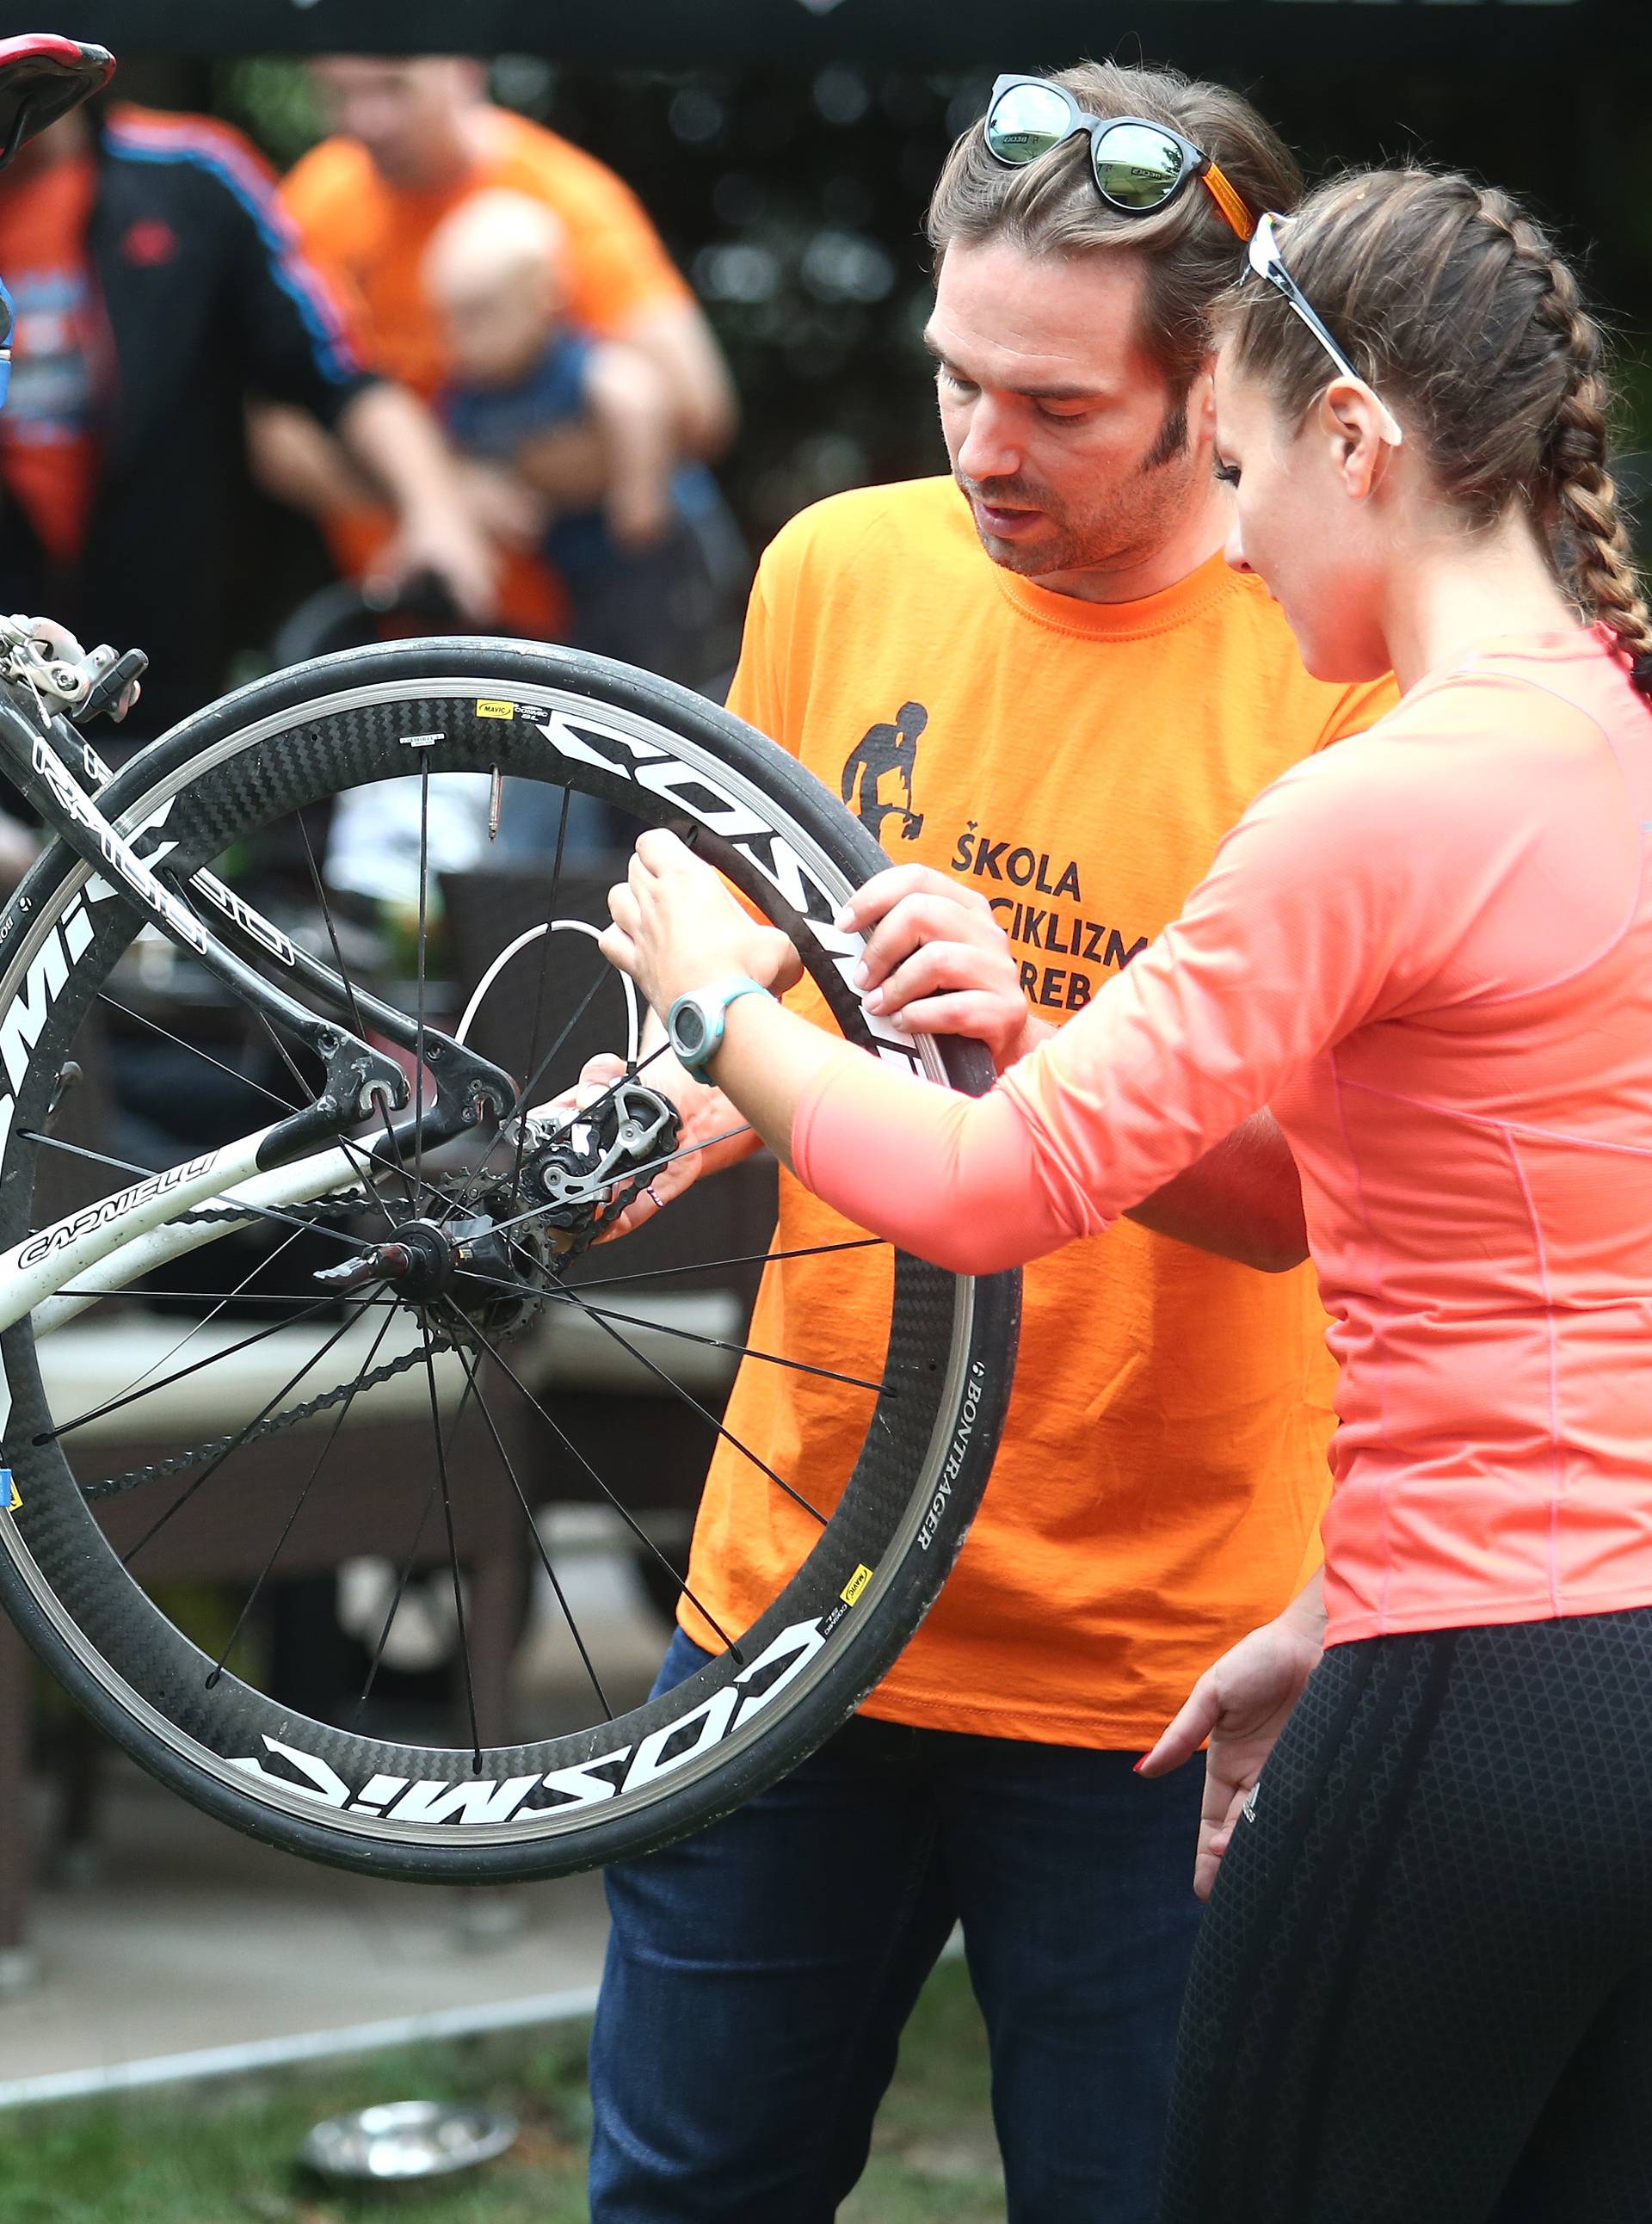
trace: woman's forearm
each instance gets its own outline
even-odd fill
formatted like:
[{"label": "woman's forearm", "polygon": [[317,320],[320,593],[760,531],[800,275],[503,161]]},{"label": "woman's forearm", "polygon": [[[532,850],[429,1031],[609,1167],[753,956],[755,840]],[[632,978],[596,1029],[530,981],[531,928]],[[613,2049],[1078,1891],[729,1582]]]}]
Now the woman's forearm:
[{"label": "woman's forearm", "polygon": [[924,1084],[833,1038],[768,997],[745,996],[727,1008],[725,1033],[709,1077],[807,1186],[857,1223],[954,1273],[982,1273],[1018,1265],[1056,1248],[1089,1228],[1065,1218],[1047,1182],[1035,1141],[1017,1103],[1002,1090],[978,1100]]}]

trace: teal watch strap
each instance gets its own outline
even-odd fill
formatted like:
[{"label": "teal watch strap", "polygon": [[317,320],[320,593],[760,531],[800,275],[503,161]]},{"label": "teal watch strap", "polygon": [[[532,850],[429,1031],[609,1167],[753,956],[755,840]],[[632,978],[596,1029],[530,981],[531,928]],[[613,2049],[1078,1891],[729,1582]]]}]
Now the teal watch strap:
[{"label": "teal watch strap", "polygon": [[723,1040],[728,1006],[749,993],[766,994],[763,985],[744,974],[721,977],[699,990],[688,992],[674,1000],[667,1016],[667,1030],[674,1052],[685,1069],[698,1078],[704,1078],[706,1068]]}]

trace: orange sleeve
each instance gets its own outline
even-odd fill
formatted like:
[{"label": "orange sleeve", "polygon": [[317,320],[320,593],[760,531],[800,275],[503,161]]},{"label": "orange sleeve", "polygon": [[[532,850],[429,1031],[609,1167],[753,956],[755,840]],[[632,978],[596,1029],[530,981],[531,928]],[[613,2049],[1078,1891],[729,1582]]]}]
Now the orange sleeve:
[{"label": "orange sleeve", "polygon": [[301,251],[330,287],[359,353],[370,364],[373,356],[371,321],[347,254],[341,216],[351,201],[348,167],[353,150],[330,141],[310,151],[279,184],[279,198],[297,233]]},{"label": "orange sleeve", "polygon": [[333,216],[339,199],[339,148],[331,142],[318,146],[303,157],[280,183],[280,197],[301,234],[307,251],[319,260],[335,246]]},{"label": "orange sleeve", "polygon": [[773,623],[769,608],[763,572],[760,570],[750,596],[738,664],[725,701],[728,710],[782,746],[795,749],[795,743],[784,734],[783,700],[773,656]]}]

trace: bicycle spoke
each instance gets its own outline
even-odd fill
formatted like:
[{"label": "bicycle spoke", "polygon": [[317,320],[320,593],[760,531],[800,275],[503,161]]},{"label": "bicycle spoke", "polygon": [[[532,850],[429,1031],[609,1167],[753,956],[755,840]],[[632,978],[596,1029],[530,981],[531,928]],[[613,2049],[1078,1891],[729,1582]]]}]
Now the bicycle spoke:
[{"label": "bicycle spoke", "polygon": [[[128,1389],[134,1389],[147,1381],[157,1368],[168,1364],[233,1302],[258,1302],[247,1297],[247,1285],[277,1260],[297,1241],[299,1229],[286,1235],[268,1258],[256,1261],[236,1287],[229,1292],[199,1293],[212,1304],[208,1313],[194,1324],[167,1351],[158,1355]],[[110,1292],[80,1292],[66,1288],[53,1294],[92,1297],[154,1294],[123,1288]],[[261,1301],[292,1305],[296,1301],[290,1296],[271,1296]]]},{"label": "bicycle spoke", "polygon": [[361,1691],[357,1698],[352,1723],[359,1726],[377,1678],[394,1622],[406,1593],[437,1493],[438,1483],[433,1476],[421,1513],[370,1661]]},{"label": "bicycle spoke", "polygon": [[[482,1330],[469,1323],[471,1332],[545,1425],[550,1429],[565,1451],[582,1468],[640,1543],[666,1570],[729,1650],[731,1656],[743,1665],[745,1659],[737,1642],[725,1630],[626,1507],[603,1477],[523,1382]],[[439,1301],[457,1317],[458,1310],[447,1298]]]},{"label": "bicycle spoke", "polygon": [[598,1327],[705,1420],[711,1424],[719,1435],[804,1511],[809,1513],[824,1529],[830,1517],[821,1513],[798,1489],[785,1480],[723,1425],[722,1421],[629,1339],[605,1320],[598,1320]]},{"label": "bicycle spoke", "polygon": [[55,1442],[96,1420],[148,1397],[155,1396],[205,1368],[218,1363],[266,1342],[338,1302],[331,1294],[310,1302],[289,1319],[271,1324],[223,1350],[211,1353],[155,1382],[142,1382],[53,1429],[36,1435],[31,1441],[38,1446]]},{"label": "bicycle spoke", "polygon": [[453,1520],[450,1484],[427,1314],[421,1309],[421,1326],[436,1452],[437,1469],[447,1543],[454,1605],[463,1666],[466,1701],[472,1734],[473,1773],[480,1774],[482,1767],[481,1742],[478,1723],[473,1676],[464,1608],[463,1591]]},{"label": "bicycle spoke", "polygon": [[623,1274],[590,1278],[576,1284],[564,1281],[562,1286],[569,1291],[605,1288],[636,1281],[649,1281],[686,1273],[704,1273],[731,1267],[758,1265],[869,1248],[889,1248],[887,1238],[866,1237],[826,1244],[757,1253],[641,1270]]},{"label": "bicycle spoke", "polygon": [[547,1548],[544,1538],[478,1383],[474,1363],[461,1344],[455,1348],[477,1399],[477,1404],[524,1513],[541,1564],[607,1722],[614,1718],[598,1676]]},{"label": "bicycle spoke", "polygon": [[125,1569],[195,1494],[209,1481],[247,1440],[255,1428],[272,1413],[316,1363],[320,1362],[355,1324],[357,1316],[353,1313],[246,1425],[228,1446],[225,1447],[120,1560]]},{"label": "bicycle spoke", "polygon": [[565,1284],[559,1286],[562,1301],[573,1303],[580,1312],[599,1321],[619,1323],[769,1363],[891,1398],[900,1395],[897,1385],[860,1378],[662,1321],[634,1315],[586,1303],[572,1286]]},{"label": "bicycle spoke", "polygon": [[415,1094],[415,1182],[422,1188],[423,1140],[422,1118],[427,1033],[426,1012],[426,969],[427,924],[429,771],[427,766],[421,768],[421,804],[416,976],[416,1033]]},{"label": "bicycle spoke", "polygon": [[370,1371],[391,1324],[389,1317],[383,1323],[361,1369],[343,1403],[313,1467],[263,1566],[250,1590],[226,1641],[206,1681],[206,1689],[215,1688],[250,1614],[307,1500],[339,1433],[364,1377]]},{"label": "bicycle spoke", "polygon": [[301,1109],[296,1104],[193,1043],[189,1043],[153,1019],[120,1002],[105,990],[99,990],[99,1000],[130,1020],[152,1031],[163,1039],[185,1051],[267,1100],[287,1115]]},{"label": "bicycle spoke", "polygon": [[579,1293],[585,1286],[559,1282],[543,1288],[530,1283],[514,1283],[466,1270],[466,1279],[482,1287],[530,1300],[542,1297],[573,1305],[580,1312],[599,1321],[618,1323],[800,1371],[881,1395],[899,1396],[899,1386],[839,1372],[647,1316],[636,1316],[587,1302]]},{"label": "bicycle spoke", "polygon": [[[549,922],[556,916],[556,901],[560,888],[571,793],[565,786],[561,792],[550,894],[546,903],[546,930],[541,936],[534,1019],[525,1071],[536,1074],[552,937]],[[525,1151],[527,1129],[525,1120],[518,1119],[515,1154],[506,1193],[518,1196],[521,1168]],[[522,1103],[525,1107],[528,1100],[525,1088]]]}]

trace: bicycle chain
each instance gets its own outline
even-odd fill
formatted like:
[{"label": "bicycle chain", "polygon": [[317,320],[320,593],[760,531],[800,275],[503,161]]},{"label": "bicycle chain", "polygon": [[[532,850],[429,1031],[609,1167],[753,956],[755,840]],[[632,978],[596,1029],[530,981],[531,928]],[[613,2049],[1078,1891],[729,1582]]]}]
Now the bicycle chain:
[{"label": "bicycle chain", "polygon": [[[377,1387],[433,1357],[459,1349],[457,1338],[438,1335],[415,1350],[383,1363],[350,1384],[339,1385],[309,1399],[261,1419],[244,1432],[209,1441],[161,1461],[79,1488],[82,1500],[90,1503],[123,1494],[149,1482],[165,1480],[301,1423],[358,1393]],[[291,1211],[307,1224],[324,1224],[327,1216],[360,1209],[366,1198],[360,1192],[341,1192],[322,1197]],[[246,1223],[250,1216],[244,1210],[205,1207],[177,1216],[183,1223]],[[604,1220],[611,1221],[648,1185],[642,1175],[619,1191]],[[592,1242],[603,1223],[583,1231],[557,1261],[563,1267]]]},{"label": "bicycle chain", "polygon": [[146,1482],[167,1479],[244,1445],[256,1442],[325,1411],[362,1391],[373,1388],[432,1357],[458,1349],[455,1339],[438,1336],[417,1349],[383,1364],[351,1383],[338,1386],[308,1400],[264,1418],[244,1432],[215,1439],[149,1466],[128,1471],[99,1482],[80,1486],[80,1494],[87,1503],[122,1494]]},{"label": "bicycle chain", "polygon": [[[343,1216],[350,1211],[361,1210],[368,1201],[365,1191],[329,1193],[302,1205],[283,1208],[281,1216],[313,1225],[325,1225],[329,1217]],[[263,1208],[203,1207],[175,1216],[173,1224],[237,1223],[251,1224],[264,1216]]]},{"label": "bicycle chain", "polygon": [[[215,1439],[145,1467],[131,1469],[98,1482],[79,1486],[81,1497],[87,1502],[101,1501],[189,1470],[244,1444],[259,1441],[331,1408],[347,1398],[378,1386],[423,1362],[427,1349],[422,1343],[418,1349],[381,1365],[350,1384],[339,1385],[306,1401],[261,1419],[243,1433]],[[311,1225],[325,1225],[328,1220],[359,1210],[368,1202],[364,1191],[333,1192],[290,1210],[291,1216]],[[235,1207],[208,1208],[176,1216],[184,1223],[246,1223],[258,1216]],[[427,1348],[432,1357],[457,1349],[454,1338],[436,1336]]]}]

